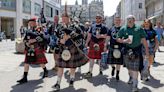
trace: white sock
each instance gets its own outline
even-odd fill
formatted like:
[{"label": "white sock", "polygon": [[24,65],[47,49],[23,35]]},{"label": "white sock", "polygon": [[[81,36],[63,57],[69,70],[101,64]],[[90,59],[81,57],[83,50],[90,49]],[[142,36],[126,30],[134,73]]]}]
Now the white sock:
[{"label": "white sock", "polygon": [[98,60],[99,67],[99,71],[102,71],[103,70],[101,66],[101,60]]},{"label": "white sock", "polygon": [[94,61],[90,61],[89,72],[92,73],[94,64]]},{"label": "white sock", "polygon": [[60,86],[61,81],[61,77],[58,76],[57,79],[57,84],[59,84]]},{"label": "white sock", "polygon": [[70,80],[73,80],[74,82],[75,76],[76,75],[70,75]]}]

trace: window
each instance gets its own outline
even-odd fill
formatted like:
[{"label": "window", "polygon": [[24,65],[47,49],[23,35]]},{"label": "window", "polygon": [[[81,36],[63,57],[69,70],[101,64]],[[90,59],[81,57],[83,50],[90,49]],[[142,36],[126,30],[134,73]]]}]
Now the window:
[{"label": "window", "polygon": [[142,3],[139,3],[139,9],[142,9]]},{"label": "window", "polygon": [[1,7],[0,8],[11,10],[16,10],[16,0],[1,0]]},{"label": "window", "polygon": [[41,11],[41,5],[40,5],[36,3],[35,3],[34,7],[35,5],[35,15],[39,16]]},{"label": "window", "polygon": [[49,17],[53,17],[53,8],[51,8],[51,7],[47,5],[46,8],[46,16]]},{"label": "window", "polygon": [[23,0],[23,12],[26,13],[31,13],[31,1],[29,0]]},{"label": "window", "polygon": [[57,10],[55,10],[55,14],[58,15],[59,15],[59,11]]}]

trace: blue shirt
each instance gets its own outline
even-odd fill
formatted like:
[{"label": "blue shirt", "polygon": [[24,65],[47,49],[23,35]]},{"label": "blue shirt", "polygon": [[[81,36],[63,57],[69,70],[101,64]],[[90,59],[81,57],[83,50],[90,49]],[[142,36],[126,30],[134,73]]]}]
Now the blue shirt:
[{"label": "blue shirt", "polygon": [[158,38],[159,42],[161,40],[162,32],[163,34],[163,29],[158,27],[155,27],[154,31],[155,30],[156,31]]}]

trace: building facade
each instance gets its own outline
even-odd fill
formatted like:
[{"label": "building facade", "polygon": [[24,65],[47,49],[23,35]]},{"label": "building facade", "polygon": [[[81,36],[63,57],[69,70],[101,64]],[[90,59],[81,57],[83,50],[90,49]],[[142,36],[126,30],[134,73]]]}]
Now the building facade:
[{"label": "building facade", "polygon": [[88,5],[88,0],[82,0],[82,5]]},{"label": "building facade", "polygon": [[100,15],[104,16],[104,9],[103,4],[103,0],[95,0],[91,1],[91,3],[89,5],[89,17],[90,21],[95,22],[95,18],[97,14],[102,14]]},{"label": "building facade", "polygon": [[145,4],[145,0],[121,0],[121,17],[123,21],[124,25],[126,23],[126,19],[128,15],[134,15],[136,18],[136,23],[138,24],[142,24],[144,19],[146,18],[146,13]]},{"label": "building facade", "polygon": [[164,0],[145,0],[146,15],[147,18],[152,20],[152,21],[154,25],[156,21],[159,21],[164,24]]},{"label": "building facade", "polygon": [[[80,18],[81,22],[84,22],[90,20],[88,21],[95,22],[95,18],[98,13],[102,15],[103,16],[104,16],[103,3],[103,1],[101,0],[92,0],[94,1],[90,1],[92,2],[88,4],[77,5],[75,2],[75,5],[67,5],[67,9],[68,13],[71,17],[75,17]],[[65,6],[63,5],[61,9],[61,12],[64,13]],[[83,0],[83,2],[86,1],[86,2],[89,0]],[[100,7],[97,7],[98,6]]]},{"label": "building facade", "polygon": [[[14,33],[16,37],[20,37],[20,31],[19,31],[21,26],[25,26],[26,27],[28,26],[27,21],[28,23],[28,19],[33,18],[38,18],[40,17],[41,7],[42,9],[44,5],[44,12],[46,16],[45,16],[47,19],[48,20],[54,21],[53,16],[58,15],[59,15],[60,12],[61,0],[1,0],[0,3],[0,31],[3,31],[7,37],[8,38],[10,38],[12,33]],[[49,9],[50,11],[50,12],[48,11]]]}]

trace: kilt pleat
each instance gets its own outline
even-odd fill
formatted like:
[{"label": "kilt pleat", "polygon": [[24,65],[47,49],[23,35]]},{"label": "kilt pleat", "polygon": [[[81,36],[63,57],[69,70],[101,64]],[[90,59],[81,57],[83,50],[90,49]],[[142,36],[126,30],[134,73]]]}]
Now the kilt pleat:
[{"label": "kilt pleat", "polygon": [[140,62],[139,59],[140,61],[139,57],[133,60],[129,60],[128,57],[128,55],[124,55],[124,61],[125,65],[127,68],[127,69],[135,71],[139,71],[140,69]]},{"label": "kilt pleat", "polygon": [[[74,68],[82,66],[86,64],[89,60],[89,58],[81,51],[73,44],[74,45],[69,46],[68,48],[71,54],[71,56],[70,60],[66,61],[64,61],[61,57],[62,49],[61,51],[60,49],[61,52],[60,52],[58,60],[56,62],[56,66],[62,68]],[[62,47],[65,48],[65,46]]]},{"label": "kilt pleat", "polygon": [[100,49],[99,51],[94,50],[94,44],[96,43],[91,40],[90,44],[89,45],[89,50],[88,57],[92,59],[101,59],[101,54],[104,50],[104,45],[105,41],[100,41],[98,42]]}]

